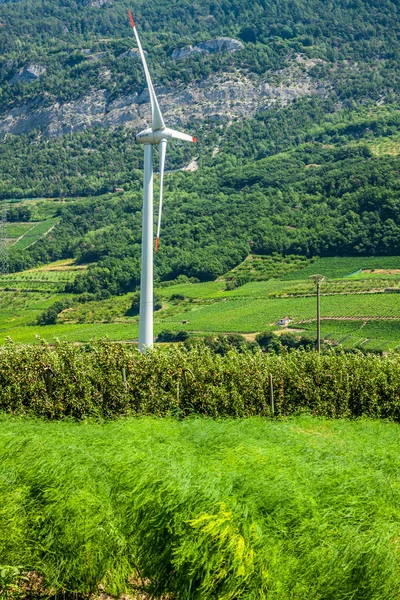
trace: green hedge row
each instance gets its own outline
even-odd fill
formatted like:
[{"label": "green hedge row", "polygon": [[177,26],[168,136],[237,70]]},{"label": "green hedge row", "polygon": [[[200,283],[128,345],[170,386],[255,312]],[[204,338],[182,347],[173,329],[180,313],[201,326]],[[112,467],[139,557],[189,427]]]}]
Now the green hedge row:
[{"label": "green hedge row", "polygon": [[275,415],[287,415],[305,412],[327,417],[355,417],[364,416],[400,419],[400,357],[394,354],[383,357],[371,355],[334,353],[321,355],[311,352],[296,351],[281,355],[233,351],[224,356],[219,356],[200,346],[189,351],[182,347],[161,348],[142,355],[128,346],[98,341],[87,346],[77,347],[67,343],[60,343],[54,347],[7,344],[0,348],[0,410],[13,414],[29,414],[52,419],[68,417],[82,419],[87,417],[112,418],[124,415],[170,415],[180,417],[196,414],[212,417],[242,417],[271,414],[269,374],[273,376]]}]

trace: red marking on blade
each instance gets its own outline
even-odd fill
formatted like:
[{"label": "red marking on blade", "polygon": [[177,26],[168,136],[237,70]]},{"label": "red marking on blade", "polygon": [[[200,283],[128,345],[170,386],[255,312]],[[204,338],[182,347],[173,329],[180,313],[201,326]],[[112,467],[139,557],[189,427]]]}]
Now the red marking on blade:
[{"label": "red marking on blade", "polygon": [[129,18],[133,29],[134,27],[135,29],[135,23],[132,15],[130,10],[128,10],[128,12]]},{"label": "red marking on blade", "polygon": [[199,142],[198,141],[195,137],[192,137],[192,141],[195,143]]},{"label": "red marking on blade", "polygon": [[155,250],[157,252],[158,252],[159,244],[159,237],[156,237]]}]

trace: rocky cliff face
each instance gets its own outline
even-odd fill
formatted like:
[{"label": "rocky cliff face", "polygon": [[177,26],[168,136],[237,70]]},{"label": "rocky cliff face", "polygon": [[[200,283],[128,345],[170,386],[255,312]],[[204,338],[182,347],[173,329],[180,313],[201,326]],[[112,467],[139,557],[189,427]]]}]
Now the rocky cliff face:
[{"label": "rocky cliff face", "polygon": [[111,1],[109,0],[86,0],[85,4],[90,6],[99,7],[100,7],[107,3],[111,3]]},{"label": "rocky cliff face", "polygon": [[202,42],[197,45],[174,50],[170,56],[174,59],[180,59],[185,58],[194,54],[210,54],[224,52],[235,52],[244,48],[243,42],[231,38],[224,37]]},{"label": "rocky cliff face", "polygon": [[22,68],[18,73],[14,75],[10,82],[11,85],[20,82],[27,82],[34,81],[38,79],[43,76],[46,72],[46,68],[44,66],[36,64],[30,64]]},{"label": "rocky cliff face", "polygon": [[[239,117],[250,117],[260,110],[265,109],[275,104],[285,105],[294,99],[306,95],[319,94],[323,96],[326,92],[325,88],[318,85],[307,73],[307,68],[314,66],[315,62],[296,57],[291,68],[277,72],[270,72],[256,80],[239,71],[226,74],[215,74],[185,86],[167,88],[157,87],[156,91],[161,108],[170,126],[181,126],[190,119],[194,120],[212,119],[223,122]],[[52,137],[80,130],[92,126],[109,127],[123,125],[139,130],[148,125],[151,113],[147,88],[140,94],[126,95],[111,102],[108,92],[100,87],[76,101],[45,106],[40,99],[17,107],[0,117],[0,135],[4,137],[7,133],[22,134],[40,128],[47,135]]]}]

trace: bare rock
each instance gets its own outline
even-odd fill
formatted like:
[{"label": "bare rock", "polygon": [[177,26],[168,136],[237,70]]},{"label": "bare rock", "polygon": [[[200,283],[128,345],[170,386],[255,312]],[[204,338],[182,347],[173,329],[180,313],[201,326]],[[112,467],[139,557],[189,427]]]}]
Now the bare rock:
[{"label": "bare rock", "polygon": [[27,65],[22,68],[18,73],[14,75],[10,82],[12,84],[25,81],[26,82],[31,82],[35,81],[41,77],[46,73],[46,69],[44,66],[36,64],[30,64],[32,65]]},{"label": "bare rock", "polygon": [[[155,87],[160,106],[169,126],[178,128],[183,127],[188,121],[210,119],[223,123],[231,123],[234,119],[253,117],[259,110],[266,110],[273,106],[285,106],[295,99],[303,96],[322,95],[327,93],[326,85],[309,76],[302,65],[295,59],[289,67],[280,71],[269,71],[259,78],[252,77],[242,71],[214,74],[187,84],[179,84],[168,87]],[[123,125],[137,131],[149,125],[151,113],[148,90],[145,86],[142,92],[121,96],[111,101],[108,92],[103,89],[95,89],[76,100],[66,103],[54,103],[50,106],[39,99],[14,108],[0,116],[0,135],[27,133],[35,129],[41,129],[45,135],[52,137],[94,126],[114,127]],[[105,70],[100,73],[99,84],[110,76],[109,70]]]},{"label": "bare rock", "polygon": [[111,3],[111,0],[87,0],[86,4],[91,6],[100,8],[102,6],[107,3]]},{"label": "bare rock", "polygon": [[170,56],[174,59],[179,59],[187,57],[194,54],[210,54],[224,52],[233,52],[241,50],[244,48],[243,43],[235,39],[224,37],[213,40],[209,40],[196,45],[174,50]]},{"label": "bare rock", "polygon": [[[136,48],[131,48],[120,55],[119,58],[127,58],[131,59],[140,60],[140,54],[138,49]],[[144,51],[145,55],[147,55],[147,53],[148,52]]]}]

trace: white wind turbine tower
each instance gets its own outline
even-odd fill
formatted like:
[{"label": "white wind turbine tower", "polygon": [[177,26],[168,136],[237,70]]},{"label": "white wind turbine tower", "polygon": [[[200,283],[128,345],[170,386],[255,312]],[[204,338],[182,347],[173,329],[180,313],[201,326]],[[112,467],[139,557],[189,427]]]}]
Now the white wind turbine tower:
[{"label": "white wind turbine tower", "polygon": [[152,113],[152,126],[136,135],[136,139],[138,143],[144,144],[144,180],[142,234],[142,246],[140,298],[139,335],[139,350],[144,353],[148,347],[153,347],[153,146],[158,145],[160,160],[160,194],[157,231],[155,249],[158,250],[162,209],[163,191],[163,181],[167,141],[173,138],[191,142],[198,141],[193,137],[166,127],[155,93],[147,65],[146,60],[131,12],[128,11],[130,20],[136,39],[145,72],[150,97]]}]

